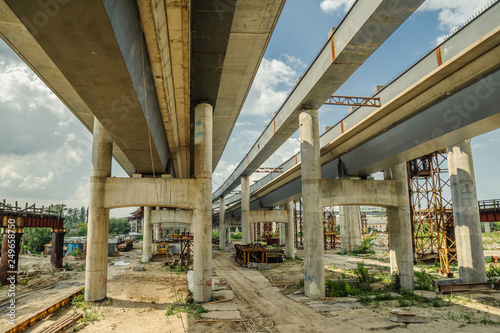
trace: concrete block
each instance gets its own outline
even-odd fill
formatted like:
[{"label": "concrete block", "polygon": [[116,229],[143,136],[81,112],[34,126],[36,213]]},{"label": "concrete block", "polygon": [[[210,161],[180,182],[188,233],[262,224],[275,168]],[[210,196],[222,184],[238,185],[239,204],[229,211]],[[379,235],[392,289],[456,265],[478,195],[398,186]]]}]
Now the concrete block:
[{"label": "concrete block", "polygon": [[433,283],[436,288],[437,287],[440,285],[451,285],[457,283],[461,283],[461,280],[457,278],[445,278],[443,279],[434,280]]},{"label": "concrete block", "polygon": [[136,265],[133,267],[133,271],[145,271],[145,266],[143,265]]},{"label": "concrete block", "polygon": [[257,265],[258,270],[267,270],[271,269],[271,266],[265,263],[258,263],[258,267]]},{"label": "concrete block", "polygon": [[219,319],[223,320],[234,319],[242,319],[241,314],[239,311],[210,311],[212,312],[202,313],[201,316],[204,319]]}]

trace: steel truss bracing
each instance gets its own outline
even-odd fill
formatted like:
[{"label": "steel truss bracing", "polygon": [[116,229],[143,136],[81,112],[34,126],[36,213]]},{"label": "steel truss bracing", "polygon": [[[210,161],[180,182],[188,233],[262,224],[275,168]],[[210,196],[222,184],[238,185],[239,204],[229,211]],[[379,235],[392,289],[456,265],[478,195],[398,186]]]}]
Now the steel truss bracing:
[{"label": "steel truss bracing", "polygon": [[[334,212],[334,206],[323,207],[324,246],[325,249],[335,249],[336,247],[337,238],[335,213]],[[303,206],[302,197],[298,200],[294,201],[294,233],[295,247],[298,249],[303,249],[303,241],[304,243],[303,234]]]},{"label": "steel truss bracing", "polygon": [[323,217],[324,239],[324,250],[331,249],[335,249],[336,245],[336,222],[334,210],[334,206],[323,207]]},{"label": "steel truss bracing", "polygon": [[445,150],[440,150],[431,154],[420,157],[407,163],[408,178],[410,197],[410,214],[412,222],[413,246],[417,261],[434,260],[439,260],[441,274],[453,275],[449,268],[450,263],[457,260],[450,188],[450,183],[448,174],[446,154]]},{"label": "steel truss bracing", "polygon": [[328,105],[335,105],[356,106],[379,107],[381,106],[380,97],[365,97],[343,96],[332,96],[323,104]]}]

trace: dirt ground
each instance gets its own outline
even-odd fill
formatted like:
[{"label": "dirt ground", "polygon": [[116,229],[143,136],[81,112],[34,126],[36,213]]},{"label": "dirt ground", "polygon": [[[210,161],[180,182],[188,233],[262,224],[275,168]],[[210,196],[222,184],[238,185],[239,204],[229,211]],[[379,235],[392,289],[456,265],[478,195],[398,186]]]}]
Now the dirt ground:
[{"label": "dirt ground", "polygon": [[[78,326],[77,330],[81,332],[192,332],[196,333],[215,332],[358,332],[370,330],[388,330],[392,332],[500,332],[500,292],[487,292],[459,295],[445,298],[446,306],[438,307],[407,304],[404,308],[398,300],[375,299],[368,304],[362,304],[357,297],[339,297],[314,300],[304,296],[300,281],[303,277],[303,263],[300,259],[288,260],[281,264],[270,264],[268,271],[240,267],[233,258],[234,251],[213,251],[213,269],[216,299],[221,298],[228,301],[204,305],[208,313],[197,314],[182,312],[167,315],[167,309],[173,303],[183,301],[188,295],[186,274],[168,270],[161,261],[144,265],[146,271],[138,272],[132,270],[142,256],[142,244],[136,243],[132,251],[108,258],[108,299],[100,304],[91,306],[85,311],[88,315],[87,322]],[[69,257],[64,259],[68,269],[57,272],[51,268],[49,258],[26,256],[20,258],[21,282],[17,290],[17,322],[30,316],[65,295],[84,285],[84,261]],[[376,255],[362,257],[338,255],[335,251],[327,251],[325,255],[326,277],[332,279],[351,274],[358,262],[363,261],[374,277],[381,276],[388,271],[388,260],[382,248]],[[430,316],[430,322],[421,324],[392,323],[387,317],[392,309],[400,309],[413,314]],[[82,311],[81,307],[68,306],[57,311],[25,332],[37,333],[69,312]],[[7,293],[5,287],[0,290],[0,331],[6,331],[9,327],[6,316]],[[418,290],[417,294],[433,299],[437,293]],[[372,285],[378,289],[385,286],[381,281]],[[114,265],[118,262],[130,263],[126,266]],[[74,326],[67,331],[75,331]]]}]

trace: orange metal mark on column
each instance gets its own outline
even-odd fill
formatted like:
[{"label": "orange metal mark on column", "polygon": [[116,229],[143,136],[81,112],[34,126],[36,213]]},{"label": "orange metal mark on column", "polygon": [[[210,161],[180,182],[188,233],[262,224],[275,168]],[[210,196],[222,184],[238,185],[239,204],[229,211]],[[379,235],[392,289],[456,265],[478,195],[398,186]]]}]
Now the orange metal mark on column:
[{"label": "orange metal mark on column", "polygon": [[437,58],[438,64],[438,66],[441,66],[442,64],[442,58],[441,49],[439,46],[436,51]]},{"label": "orange metal mark on column", "polygon": [[276,120],[274,117],[273,121],[274,129],[274,135],[276,132]]},{"label": "orange metal mark on column", "polygon": [[344,133],[344,125],[342,120],[341,123],[341,132]]},{"label": "orange metal mark on column", "polygon": [[334,38],[332,35],[331,41],[332,57],[332,62],[335,61],[336,57],[335,53]]},{"label": "orange metal mark on column", "polygon": [[295,157],[295,164],[298,164],[298,159],[296,154]]}]

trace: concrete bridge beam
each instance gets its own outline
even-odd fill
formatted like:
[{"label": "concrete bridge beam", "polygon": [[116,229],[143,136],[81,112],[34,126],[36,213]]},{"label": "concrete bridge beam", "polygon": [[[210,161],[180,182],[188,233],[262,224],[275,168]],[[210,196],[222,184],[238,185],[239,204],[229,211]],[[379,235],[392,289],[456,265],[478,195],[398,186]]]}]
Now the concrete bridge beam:
[{"label": "concrete bridge beam", "polygon": [[447,147],[448,156],[447,156],[450,178],[451,190],[453,206],[453,213],[455,228],[455,234],[460,278],[463,283],[480,282],[486,282],[486,277],[484,255],[481,231],[480,219],[473,163],[473,159],[470,140],[467,140]]}]

